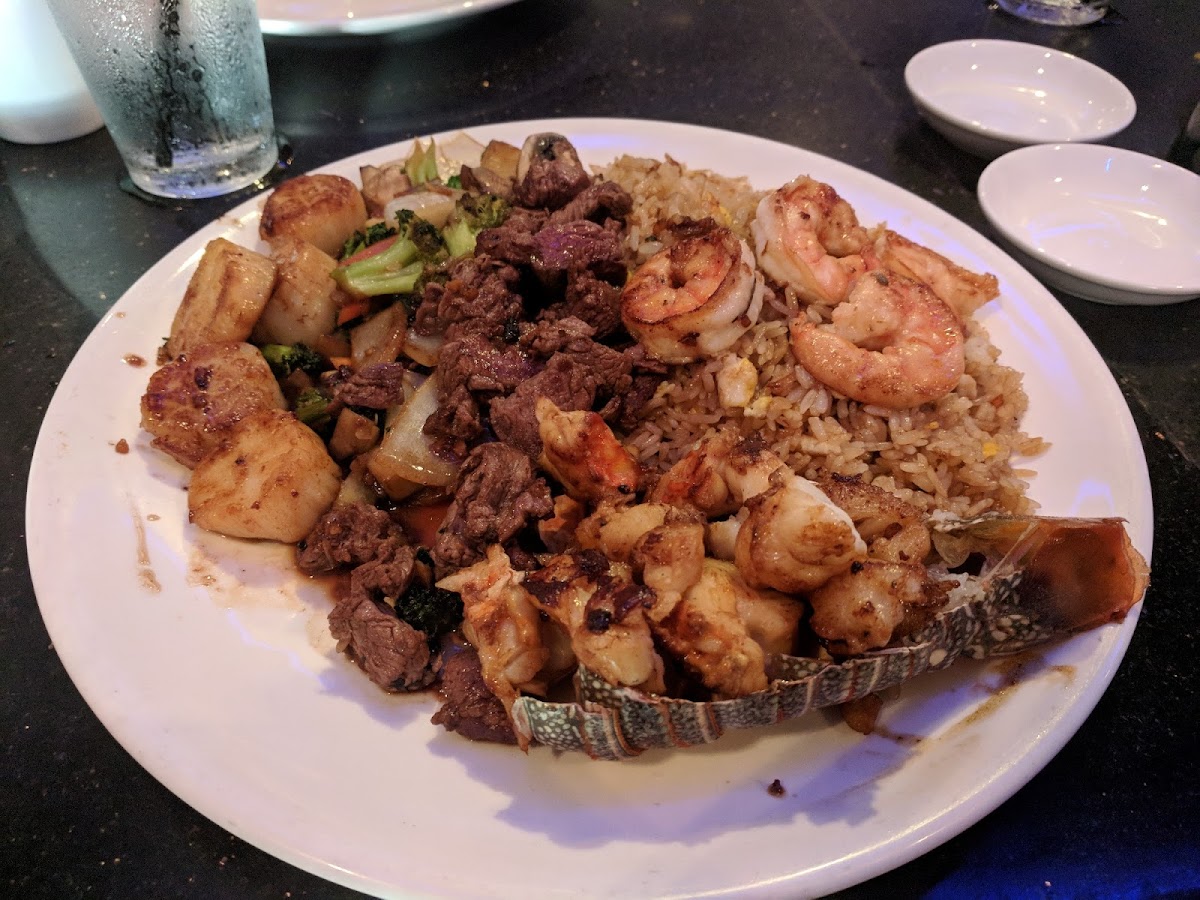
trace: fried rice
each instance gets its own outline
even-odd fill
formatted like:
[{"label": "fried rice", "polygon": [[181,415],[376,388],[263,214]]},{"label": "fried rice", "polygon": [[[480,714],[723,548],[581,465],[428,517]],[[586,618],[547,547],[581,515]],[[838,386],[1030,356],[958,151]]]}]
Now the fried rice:
[{"label": "fried rice", "polygon": [[[989,510],[1031,514],[1037,505],[1026,496],[1028,470],[1015,467],[1016,460],[1043,452],[1047,443],[1019,428],[1028,404],[1020,373],[998,362],[999,352],[978,320],[966,321],[965,373],[954,391],[935,403],[908,410],[891,410],[844,399],[819,383],[792,357],[786,321],[801,314],[819,322],[829,321],[830,308],[798,303],[788,290],[769,290],[761,318],[726,355],[674,368],[645,409],[643,421],[627,438],[627,447],[651,470],[664,471],[705,437],[732,427],[745,436],[757,436],[797,472],[813,480],[832,475],[858,476],[928,511],[943,510],[966,518]],[[640,261],[659,249],[654,236],[673,219],[711,217],[751,243],[749,227],[762,194],[745,180],[687,168],[670,158],[660,161],[625,156],[603,170],[604,176],[621,184],[634,198],[634,210],[628,220],[628,247]]]}]

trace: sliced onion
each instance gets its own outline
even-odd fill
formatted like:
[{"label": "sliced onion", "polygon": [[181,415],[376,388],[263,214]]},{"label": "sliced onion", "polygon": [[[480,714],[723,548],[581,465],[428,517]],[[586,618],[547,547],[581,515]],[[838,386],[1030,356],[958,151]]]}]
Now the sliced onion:
[{"label": "sliced onion", "polygon": [[350,331],[351,356],[355,369],[361,369],[377,363],[394,362],[402,351],[406,339],[407,325],[407,315],[403,305],[396,303],[371,317]]},{"label": "sliced onion", "polygon": [[444,181],[450,177],[459,173],[462,166],[475,167],[480,165],[485,147],[465,132],[460,132],[437,146],[435,159],[439,177]]},{"label": "sliced onion", "polygon": [[423,366],[432,368],[436,366],[444,339],[442,335],[420,335],[410,328],[406,332],[402,350],[406,356]]},{"label": "sliced onion", "polygon": [[428,486],[446,486],[452,483],[457,475],[459,466],[442,458],[433,452],[431,439],[423,433],[424,422],[437,410],[437,378],[431,375],[400,408],[388,426],[380,445],[372,454],[368,462],[368,469],[385,490],[396,499],[391,484],[398,480]]},{"label": "sliced onion", "polygon": [[444,227],[455,208],[456,193],[428,190],[420,190],[401,195],[391,200],[385,205],[383,218],[386,223],[394,226],[396,213],[402,209],[409,209],[438,228]]}]

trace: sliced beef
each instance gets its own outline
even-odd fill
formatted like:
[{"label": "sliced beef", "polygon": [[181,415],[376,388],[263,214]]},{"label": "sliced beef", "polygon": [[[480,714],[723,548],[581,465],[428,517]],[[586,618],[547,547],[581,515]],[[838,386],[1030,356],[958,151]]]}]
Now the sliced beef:
[{"label": "sliced beef", "polygon": [[430,664],[431,658],[426,636],[398,618],[386,604],[375,601],[364,593],[353,592],[337,604],[329,616],[329,627],[339,649],[357,664],[374,683],[387,690],[415,690],[428,686],[434,677]]},{"label": "sliced beef", "polygon": [[618,284],[623,282],[626,274],[624,252],[620,233],[588,220],[558,220],[546,224],[534,215],[510,216],[502,226],[482,231],[477,239],[477,252],[520,268],[533,271],[543,285],[561,286],[568,272],[589,271],[601,278]]},{"label": "sliced beef", "polygon": [[641,419],[641,413],[645,406],[652,398],[670,370],[670,366],[648,355],[641,344],[634,344],[623,351],[625,358],[629,361],[632,371],[632,382],[629,389],[621,394],[620,405],[613,420],[618,427],[625,431],[632,431]]},{"label": "sliced beef", "polygon": [[503,705],[488,688],[484,680],[478,653],[468,644],[456,642],[444,648],[441,661],[440,684],[443,702],[432,718],[432,722],[472,740],[511,744],[516,744],[516,738]]},{"label": "sliced beef", "polygon": [[479,400],[462,382],[452,386],[443,396],[440,390],[438,408],[427,418],[422,431],[433,439],[434,452],[453,459],[460,459],[466,456],[469,447],[479,440],[486,432],[483,409]]},{"label": "sliced beef", "polygon": [[404,396],[403,381],[407,369],[402,363],[391,362],[373,364],[356,371],[341,366],[329,381],[334,400],[348,406],[356,406],[374,409],[386,409],[401,402]]},{"label": "sliced beef", "polygon": [[616,282],[623,282],[626,272],[620,236],[593,222],[582,220],[548,225],[532,236],[536,247],[530,264],[543,283],[558,281],[569,272],[589,271],[602,278]]},{"label": "sliced beef", "polygon": [[506,344],[498,344],[478,334],[470,334],[445,342],[440,354],[438,372],[438,409],[426,422],[423,431],[437,440],[437,450],[460,458],[466,455],[467,448],[484,434],[483,409],[491,396],[513,390],[522,381],[532,377],[540,366],[518,347]]},{"label": "sliced beef", "polygon": [[357,566],[375,559],[392,556],[396,547],[406,546],[408,542],[402,529],[383,511],[362,503],[345,503],[334,506],[320,519],[314,529],[298,546],[297,559],[298,568],[309,575],[330,572],[342,567]]},{"label": "sliced beef", "polygon": [[493,400],[489,408],[492,429],[500,440],[517,449],[531,460],[535,460],[540,456],[542,445],[535,412],[537,400],[545,396],[561,409],[569,411],[591,409],[596,397],[596,379],[569,355],[560,353],[552,357],[544,369],[531,379],[520,385],[513,393]]},{"label": "sliced beef", "polygon": [[540,456],[542,445],[536,418],[536,402],[541,397],[547,397],[561,409],[567,411],[595,409],[608,420],[618,412],[621,397],[632,385],[631,362],[624,353],[591,340],[582,333],[580,319],[568,318],[556,323],[543,322],[522,336],[520,343],[528,347],[555,348],[545,368],[510,394],[493,400],[488,409],[493,430],[499,439],[519,449],[535,461]]},{"label": "sliced beef", "polygon": [[628,391],[632,383],[632,363],[625,353],[593,341],[585,345],[572,345],[564,350],[577,365],[583,368],[594,381],[598,412],[608,420],[615,409],[611,402]]},{"label": "sliced beef", "polygon": [[512,447],[497,443],[488,443],[476,447],[465,460],[453,489],[453,499],[435,539],[432,555],[439,572],[454,571],[483,559],[488,546],[495,543],[508,544],[529,522],[549,515],[553,508],[548,486],[542,478],[536,475],[528,457]]},{"label": "sliced beef", "polygon": [[558,154],[548,145],[546,150],[534,155],[527,171],[511,193],[518,204],[536,209],[556,210],[567,204],[592,183],[592,178],[575,157],[573,149],[569,155]]},{"label": "sliced beef", "polygon": [[528,266],[537,250],[533,235],[540,230],[547,220],[547,215],[544,211],[513,208],[501,226],[481,231],[477,237],[476,252],[481,253],[516,266]]},{"label": "sliced beef", "polygon": [[484,255],[455,261],[445,283],[431,283],[427,286],[414,320],[414,327],[419,334],[445,333],[447,340],[470,333],[497,339],[503,338],[506,326],[522,318],[523,301],[516,289],[521,277],[517,270],[507,263]]},{"label": "sliced beef", "polygon": [[440,352],[438,372],[439,390],[444,391],[453,385],[462,384],[473,391],[498,393],[511,390],[535,373],[537,366],[520,347],[492,342],[477,334],[469,334],[446,342]]},{"label": "sliced beef", "polygon": [[350,579],[350,592],[354,595],[361,595],[379,600],[384,599],[395,600],[407,591],[412,581],[416,562],[414,549],[409,545],[393,544],[383,548],[382,552],[374,558],[353,568]]},{"label": "sliced beef", "polygon": [[578,317],[564,316],[542,319],[523,330],[517,342],[519,347],[526,352],[542,359],[547,359],[556,353],[573,346],[580,348],[590,346],[591,338],[595,336],[595,328]]},{"label": "sliced beef", "polygon": [[648,354],[642,344],[634,344],[623,351],[632,364],[634,371],[641,373],[651,373],[665,376],[670,370],[670,365]]},{"label": "sliced beef", "polygon": [[663,379],[663,375],[648,373],[635,373],[629,390],[620,395],[620,405],[613,420],[618,428],[626,432],[634,430],[641,420],[641,413],[647,403],[652,399]]},{"label": "sliced beef", "polygon": [[563,302],[551,305],[540,314],[540,320],[554,321],[566,317],[574,317],[587,323],[592,327],[597,338],[604,338],[618,331],[622,326],[620,310],[621,288],[586,271],[569,275]]},{"label": "sliced beef", "polygon": [[623,221],[632,209],[633,203],[632,198],[626,190],[614,181],[601,181],[589,185],[561,208],[554,211],[548,220],[552,224],[581,220],[589,220],[601,225],[610,219]]},{"label": "sliced beef", "polygon": [[427,637],[398,618],[385,599],[401,596],[411,584],[416,561],[414,552],[401,529],[386,513],[362,503],[336,505],[323,517],[298,549],[297,560],[299,569],[312,575],[352,566],[348,587],[329,615],[329,628],[341,651],[354,661],[373,681],[388,690],[414,690],[428,685],[433,677]]}]

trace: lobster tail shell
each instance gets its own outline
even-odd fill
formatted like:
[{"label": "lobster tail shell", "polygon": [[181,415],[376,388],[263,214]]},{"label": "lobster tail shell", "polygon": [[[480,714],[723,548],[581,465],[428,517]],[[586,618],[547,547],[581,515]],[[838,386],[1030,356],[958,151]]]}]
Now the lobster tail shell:
[{"label": "lobster tail shell", "polygon": [[1014,653],[1070,633],[1122,618],[1141,597],[1148,583],[1148,566],[1131,543],[1120,519],[1065,519],[995,516],[966,520],[942,519],[935,524],[934,544],[950,566],[959,566],[979,554],[983,568],[978,576],[963,579],[957,600],[902,644],[837,662],[790,656],[773,656],[769,668],[771,687],[741,698],[703,702],[656,696],[610,685],[583,668],[575,676],[577,702],[554,703],[523,695],[513,706],[513,726],[520,737],[559,750],[582,751],[597,759],[626,760],[648,749],[688,747],[715,741],[728,730],[769,725],[895,687],[927,671],[945,668],[961,657],[980,658]]}]

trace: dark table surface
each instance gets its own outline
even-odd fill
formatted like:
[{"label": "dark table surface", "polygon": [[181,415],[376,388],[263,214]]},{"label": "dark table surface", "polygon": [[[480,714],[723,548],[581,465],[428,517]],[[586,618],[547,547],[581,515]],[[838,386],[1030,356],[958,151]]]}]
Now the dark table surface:
[{"label": "dark table surface", "polygon": [[[956,150],[921,122],[904,89],[903,67],[915,52],[934,43],[971,36],[1039,43],[1077,54],[1118,76],[1138,99],[1137,119],[1110,144],[1166,158],[1200,93],[1200,5],[1193,0],[1116,0],[1119,14],[1099,26],[1063,30],[1022,23],[975,0],[720,3],[715,0],[527,0],[451,24],[373,38],[266,39],[277,123],[293,144],[297,171],[415,135],[495,121],[562,116],[618,116],[683,121],[750,133],[826,154],[901,185],[993,238],[974,193],[984,162]],[[238,201],[228,198],[189,204],[149,205],[119,190],[120,162],[105,131],[51,147],[0,143],[0,294],[0,394],[11,398],[2,452],[0,572],[0,895],[29,897],[116,897],[337,898],[354,894],[262,853],[191,810],[148,775],[107,733],[70,683],[43,627],[28,574],[22,513],[29,463],[43,412],[75,350],[111,304],[165,252]],[[1105,307],[1057,295],[1106,359],[1129,404],[1147,455],[1156,506],[1153,583],[1129,650],[1108,692],[1071,741],[1028,785],[978,824],[895,871],[844,892],[843,896],[1200,896],[1200,805],[1196,583],[1200,462],[1200,332],[1196,302],[1155,308]]]}]

